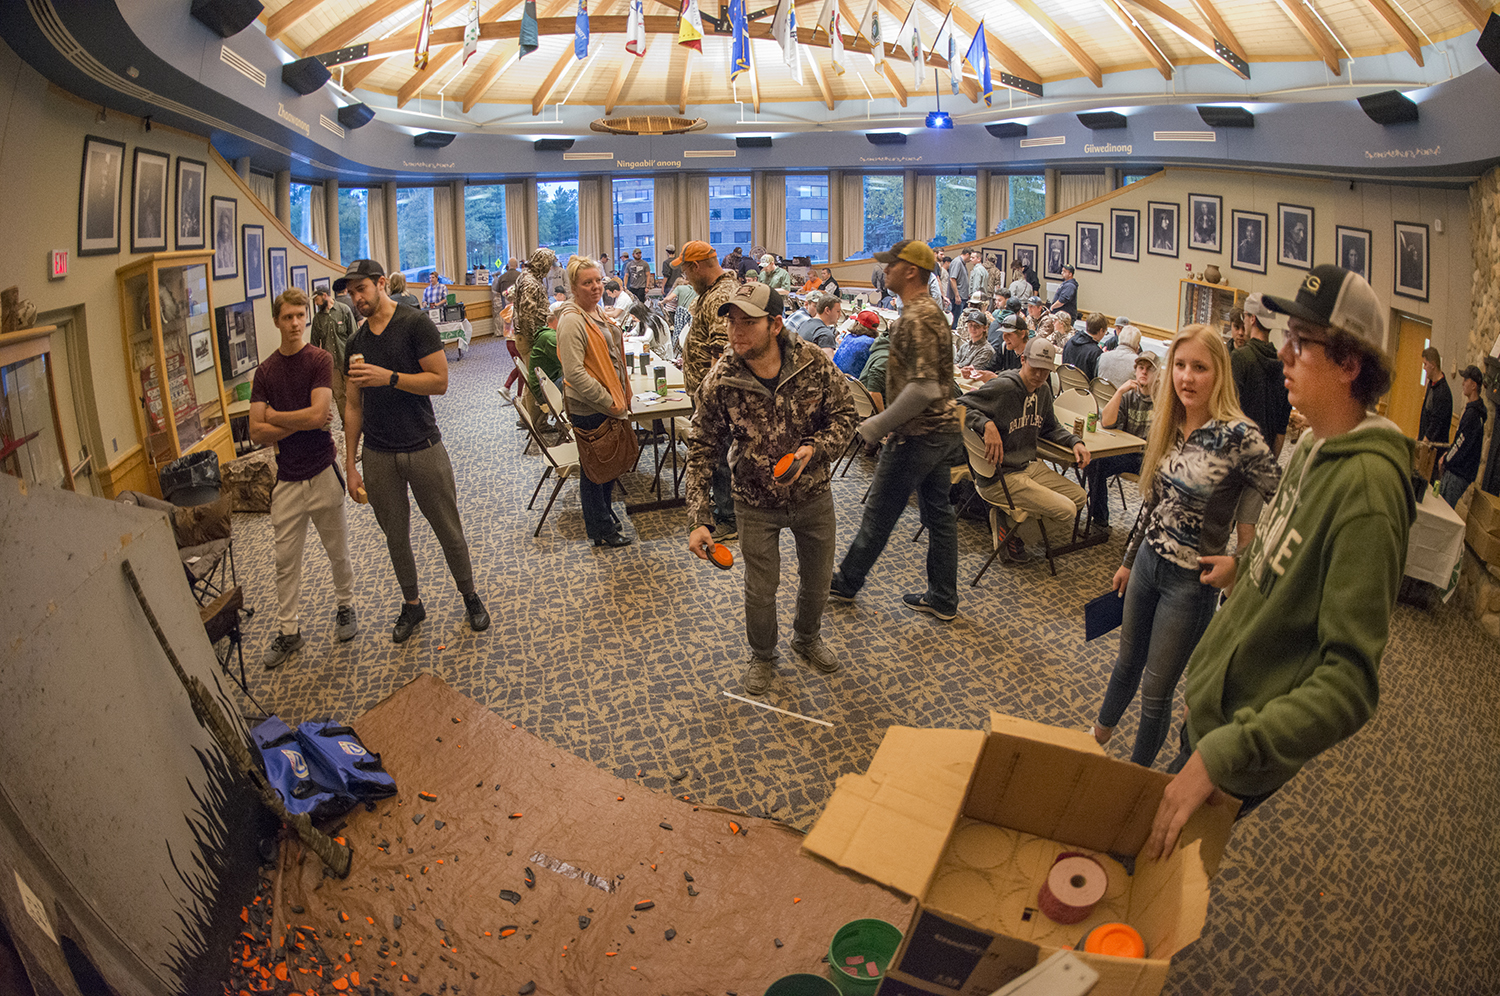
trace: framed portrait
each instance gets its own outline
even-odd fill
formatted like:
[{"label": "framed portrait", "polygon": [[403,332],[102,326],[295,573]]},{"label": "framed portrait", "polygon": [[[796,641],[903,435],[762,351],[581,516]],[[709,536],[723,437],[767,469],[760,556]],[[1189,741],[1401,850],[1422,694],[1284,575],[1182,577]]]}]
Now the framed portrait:
[{"label": "framed portrait", "polygon": [[1278,203],[1278,263],[1290,267],[1307,270],[1312,268],[1312,254],[1314,210],[1310,207]]},{"label": "framed portrait", "polygon": [[288,261],[286,248],[282,247],[268,249],[269,294],[273,301],[289,287]]},{"label": "framed portrait", "polygon": [[171,159],[169,155],[138,147],[134,150],[132,179],[130,244],[132,253],[162,252],[168,248],[168,237],[166,227],[166,211],[168,200],[168,182]]},{"label": "framed portrait", "polygon": [[178,156],[176,168],[176,197],[175,206],[176,228],[176,249],[181,250],[205,249],[206,239],[204,224],[206,180],[206,163]]},{"label": "framed portrait", "polygon": [[1044,237],[1045,255],[1045,271],[1043,275],[1045,279],[1056,280],[1064,279],[1063,267],[1070,263],[1070,236],[1066,234],[1054,233],[1046,233]]},{"label": "framed portrait", "polygon": [[1394,294],[1423,301],[1429,300],[1429,230],[1426,224],[1396,221],[1394,225],[1395,239],[1395,271]]},{"label": "framed portrait", "polygon": [[1076,223],[1077,250],[1075,264],[1078,269],[1095,272],[1102,271],[1103,224],[1095,222],[1080,222]]},{"label": "framed portrait", "polygon": [[1361,275],[1368,282],[1370,278],[1370,258],[1371,232],[1367,230],[1343,226],[1336,226],[1336,261],[1339,266]]},{"label": "framed portrait", "polygon": [[216,308],[216,326],[219,342],[222,379],[227,381],[247,373],[258,365],[259,359],[256,337],[253,302],[249,300]]},{"label": "framed portrait", "polygon": [[249,300],[265,297],[267,293],[263,225],[244,225],[242,231],[244,258],[244,276],[245,298]]},{"label": "framed portrait", "polygon": [[332,294],[331,282],[331,278],[325,277],[321,277],[312,279],[310,294],[315,293],[321,289]]},{"label": "framed portrait", "polygon": [[1231,268],[1263,274],[1267,271],[1266,229],[1268,218],[1264,213],[1234,210],[1230,216],[1233,242],[1231,257]]},{"label": "framed portrait", "polygon": [[191,356],[193,373],[198,374],[207,370],[213,365],[213,351],[209,330],[205,328],[191,333],[189,337],[189,345]]},{"label": "framed portrait", "polygon": [[307,266],[303,265],[291,267],[290,276],[290,284],[310,296],[311,290],[309,283],[309,270]]},{"label": "framed portrait", "polygon": [[1190,193],[1188,199],[1190,218],[1189,249],[1217,253],[1222,252],[1220,227],[1222,210],[1222,198],[1217,195],[1198,194]]},{"label": "framed portrait", "polygon": [[1178,258],[1179,219],[1180,205],[1168,202],[1148,202],[1148,216],[1150,228],[1149,240],[1147,244],[1147,253]]},{"label": "framed portrait", "polygon": [[1110,258],[1139,262],[1139,234],[1140,212],[1135,209],[1110,209],[1111,237]]},{"label": "framed portrait", "polygon": [[239,275],[237,233],[237,199],[216,196],[211,198],[211,221],[214,241],[213,276],[215,280],[233,278]]},{"label": "framed portrait", "polygon": [[125,147],[123,143],[93,136],[86,136],[81,167],[78,227],[78,256],[118,254],[121,246],[119,224]]},{"label": "framed portrait", "polygon": [[1007,271],[1007,249],[983,248],[981,252],[981,257],[987,268],[991,269],[992,277],[992,286],[1005,283],[1005,278]]},{"label": "framed portrait", "polygon": [[1027,268],[1028,272],[1035,272],[1038,248],[1035,244],[1021,244],[1017,243],[1012,246],[1013,261],[1021,263]]}]

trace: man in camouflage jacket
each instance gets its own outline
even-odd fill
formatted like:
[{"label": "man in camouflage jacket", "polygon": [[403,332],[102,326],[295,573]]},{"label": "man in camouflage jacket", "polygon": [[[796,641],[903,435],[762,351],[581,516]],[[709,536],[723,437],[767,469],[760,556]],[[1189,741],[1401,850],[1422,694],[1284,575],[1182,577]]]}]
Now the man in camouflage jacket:
[{"label": "man in camouflage jacket", "polygon": [[[683,369],[685,385],[690,395],[696,395],[699,386],[728,344],[728,318],[719,314],[719,309],[738,289],[739,283],[734,273],[719,266],[715,250],[707,242],[693,241],[684,246],[681,256],[670,262],[699,295],[689,307],[691,322],[683,348]],[[728,462],[722,457],[713,471],[714,541],[724,542],[738,536]]]},{"label": "man in camouflage jacket", "polygon": [[[550,248],[538,248],[529,257],[514,285],[512,313],[512,325],[515,341],[523,366],[528,365],[536,334],[550,322],[549,298],[545,282],[556,261],[555,253]],[[523,369],[528,388],[524,403],[534,422],[540,423],[540,413],[537,403],[539,388],[533,369]]]},{"label": "man in camouflage jacket", "polygon": [[[718,312],[729,319],[730,346],[700,385],[688,460],[687,497],[694,527],[689,539],[690,552],[707,559],[712,541],[713,506],[709,489],[714,467],[728,451],[745,577],[746,632],[752,656],[743,683],[748,694],[764,694],[774,678],[777,641],[776,593],[780,578],[780,531],[790,528],[796,544],[800,578],[791,648],[824,675],[838,670],[839,663],[821,638],[822,614],[829,596],[836,536],[830,469],[848,444],[858,420],[846,378],[821,349],[784,330],[782,295],[763,284],[746,284]],[[802,463],[786,469],[782,481],[775,480],[777,465],[788,455]]]}]

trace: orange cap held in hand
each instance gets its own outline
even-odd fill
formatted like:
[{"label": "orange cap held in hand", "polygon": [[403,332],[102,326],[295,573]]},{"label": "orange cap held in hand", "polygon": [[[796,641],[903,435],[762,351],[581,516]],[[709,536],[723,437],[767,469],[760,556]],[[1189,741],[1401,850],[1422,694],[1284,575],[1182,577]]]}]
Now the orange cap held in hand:
[{"label": "orange cap held in hand", "polygon": [[773,471],[774,479],[778,482],[784,482],[795,476],[802,467],[804,462],[793,453],[783,456],[775,465]]},{"label": "orange cap held in hand", "polygon": [[733,567],[734,559],[732,551],[721,543],[715,543],[709,549],[709,561],[722,570],[728,570]]}]

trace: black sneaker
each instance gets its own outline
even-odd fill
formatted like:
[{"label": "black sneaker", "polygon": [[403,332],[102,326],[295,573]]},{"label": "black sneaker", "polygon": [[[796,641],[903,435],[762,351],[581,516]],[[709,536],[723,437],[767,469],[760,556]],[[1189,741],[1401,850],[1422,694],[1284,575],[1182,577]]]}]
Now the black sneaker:
[{"label": "black sneaker", "polygon": [[262,658],[263,665],[268,670],[277,668],[287,660],[290,655],[300,649],[305,643],[299,632],[292,634],[279,634],[268,647]]},{"label": "black sneaker", "polygon": [[344,606],[338,608],[336,615],[335,637],[340,642],[346,642],[354,638],[359,632],[355,611],[352,606]]},{"label": "black sneaker", "polygon": [[830,587],[830,599],[837,602],[848,603],[854,602],[857,593],[849,589],[844,581],[840,572],[836,571],[832,575]]},{"label": "black sneaker", "polygon": [[421,603],[413,604],[403,603],[400,614],[395,621],[392,633],[393,642],[397,644],[403,643],[409,639],[415,629],[426,617],[425,608]]},{"label": "black sneaker", "polygon": [[905,606],[918,612],[929,614],[942,621],[948,622],[956,619],[956,612],[942,612],[927,602],[925,594],[907,594],[902,596],[902,601]]},{"label": "black sneaker", "polygon": [[465,610],[471,630],[478,632],[486,630],[490,625],[490,617],[477,592],[464,595]]}]

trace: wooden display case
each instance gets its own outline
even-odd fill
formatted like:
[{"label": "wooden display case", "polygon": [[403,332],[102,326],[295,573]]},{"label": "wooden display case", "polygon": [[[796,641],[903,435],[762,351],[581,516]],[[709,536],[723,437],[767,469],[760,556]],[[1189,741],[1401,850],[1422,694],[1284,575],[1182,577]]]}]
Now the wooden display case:
[{"label": "wooden display case", "polygon": [[212,250],[150,254],[116,271],[127,376],[140,440],[154,485],[158,471],[184,454],[212,449],[224,464],[235,457],[227,416],[228,404],[220,376],[220,360],[213,318],[210,271]]},{"label": "wooden display case", "polygon": [[68,452],[57,400],[50,337],[55,325],[20,330],[0,336],[0,471],[31,482],[75,490],[74,478],[65,456]]},{"label": "wooden display case", "polygon": [[1228,315],[1231,310],[1242,307],[1249,291],[1224,284],[1215,284],[1200,280],[1184,278],[1180,280],[1177,326],[1179,330],[1188,324],[1205,324],[1216,330],[1227,341],[1230,337]]}]

